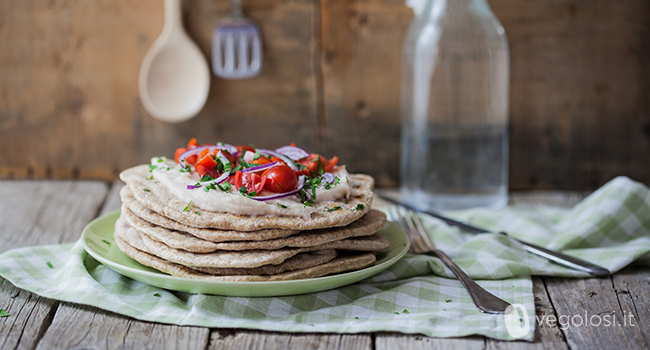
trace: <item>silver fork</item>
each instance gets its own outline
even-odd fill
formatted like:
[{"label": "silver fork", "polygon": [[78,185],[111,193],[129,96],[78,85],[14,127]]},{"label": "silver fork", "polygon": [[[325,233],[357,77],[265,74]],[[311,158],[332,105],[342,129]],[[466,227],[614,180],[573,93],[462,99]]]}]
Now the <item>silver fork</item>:
[{"label": "silver fork", "polygon": [[230,15],[218,22],[213,34],[212,51],[212,67],[215,75],[227,79],[238,79],[251,77],[256,75],[261,71],[262,57],[261,36],[258,26],[251,20],[244,16],[241,4],[241,0],[231,0],[232,10]]},{"label": "silver fork", "polygon": [[429,238],[418,216],[412,211],[403,207],[393,206],[388,211],[388,216],[391,221],[395,222],[407,232],[411,241],[411,249],[414,253],[432,255],[441,259],[452,271],[466,288],[472,299],[479,310],[486,313],[505,313],[506,309],[510,304],[490,293],[479,285],[473,280],[441,250],[436,249],[433,243]]}]

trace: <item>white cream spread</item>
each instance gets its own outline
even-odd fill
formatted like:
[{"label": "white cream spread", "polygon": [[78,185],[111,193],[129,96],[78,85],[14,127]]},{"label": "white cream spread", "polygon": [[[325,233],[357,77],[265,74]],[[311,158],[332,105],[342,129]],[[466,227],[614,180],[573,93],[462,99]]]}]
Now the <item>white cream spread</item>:
[{"label": "white cream spread", "polygon": [[[328,189],[322,183],[316,190],[316,195],[313,199],[315,206],[305,206],[301,201],[299,195],[293,195],[281,198],[264,201],[257,200],[243,196],[233,186],[227,192],[219,189],[206,191],[202,188],[188,189],[188,185],[196,185],[199,180],[198,174],[194,171],[190,173],[180,171],[181,167],[165,157],[153,157],[150,163],[155,167],[152,171],[153,178],[161,184],[182,201],[191,202],[193,206],[206,210],[216,212],[223,212],[240,215],[269,216],[286,216],[310,218],[311,214],[319,210],[316,206],[326,202],[343,202],[353,192],[348,180],[348,173],[343,166],[335,167],[333,175],[340,178],[339,182]],[[274,195],[272,192],[263,191],[260,196]]]}]

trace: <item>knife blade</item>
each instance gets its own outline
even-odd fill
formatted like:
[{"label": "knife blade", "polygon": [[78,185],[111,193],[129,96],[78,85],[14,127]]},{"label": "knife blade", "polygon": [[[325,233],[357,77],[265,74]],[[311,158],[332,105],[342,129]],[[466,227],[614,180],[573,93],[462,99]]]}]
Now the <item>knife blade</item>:
[{"label": "knife blade", "polygon": [[502,231],[493,231],[483,228],[465,223],[448,217],[440,213],[429,210],[423,210],[403,202],[394,199],[384,195],[377,195],[382,199],[393,204],[409,209],[413,211],[431,216],[444,222],[448,225],[457,227],[464,231],[477,234],[484,233],[498,233],[508,236],[509,238],[522,244],[523,248],[529,252],[545,258],[560,265],[573,269],[586,272],[598,277],[608,276],[611,273],[606,269],[599,266],[577,258],[533,244],[517,239]]}]

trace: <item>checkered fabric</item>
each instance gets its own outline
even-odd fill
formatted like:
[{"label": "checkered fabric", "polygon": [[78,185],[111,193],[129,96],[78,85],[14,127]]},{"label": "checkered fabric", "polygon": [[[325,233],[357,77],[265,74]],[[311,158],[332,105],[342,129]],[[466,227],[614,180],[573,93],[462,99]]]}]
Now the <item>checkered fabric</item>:
[{"label": "checkered fabric", "polygon": [[[437,258],[410,254],[387,270],[367,280],[333,290],[298,296],[253,298],[216,296],[168,291],[129,279],[98,263],[83,250],[81,243],[21,248],[0,254],[0,275],[19,287],[49,298],[90,305],[143,320],[182,325],[229,328],[245,328],[289,332],[328,332],[351,333],[386,331],[421,334],[439,337],[453,337],[477,334],[496,339],[514,339],[507,331],[503,315],[492,315],[479,312],[460,283]],[[524,209],[509,207],[500,211],[477,210],[449,213],[455,217],[483,227],[505,230],[515,237],[593,262],[614,272],[650,252],[650,191],[644,186],[622,176],[613,180],[570,211],[553,208]],[[531,329],[523,339],[533,340],[535,310],[530,275],[585,277],[589,275],[559,266],[525,252],[519,244],[502,235],[494,234],[467,234],[428,217],[421,217],[433,241],[486,289],[510,303],[522,304],[527,311]]]}]

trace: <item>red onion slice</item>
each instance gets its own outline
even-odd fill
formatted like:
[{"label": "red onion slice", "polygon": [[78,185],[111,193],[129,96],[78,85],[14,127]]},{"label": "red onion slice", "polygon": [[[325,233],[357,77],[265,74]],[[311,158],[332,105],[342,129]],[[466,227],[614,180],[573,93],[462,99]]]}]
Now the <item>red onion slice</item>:
[{"label": "red onion slice", "polygon": [[280,158],[283,162],[287,164],[291,169],[295,171],[299,170],[298,168],[292,160],[286,156],[275,151],[263,149],[258,149],[258,151],[262,154],[268,155]]},{"label": "red onion slice", "polygon": [[278,165],[281,165],[281,162],[275,161],[277,162],[274,162],[257,166],[256,166],[242,170],[242,173],[245,173],[256,172],[268,169],[274,167]]},{"label": "red onion slice", "polygon": [[238,150],[235,146],[228,144],[220,142],[215,145],[221,149],[228,151],[231,155],[236,156],[237,156],[238,152]]},{"label": "red onion slice", "polygon": [[304,186],[305,182],[305,177],[306,176],[302,175],[298,177],[298,182],[296,188],[293,190],[288,192],[265,196],[259,196],[249,197],[252,199],[260,201],[265,201],[287,197],[296,194],[300,192]]},{"label": "red onion slice", "polygon": [[[208,149],[212,152],[216,149],[223,150],[225,150],[234,155],[236,155],[237,151],[237,149],[230,145],[205,145],[207,146],[203,146],[190,149],[183,153],[179,156],[179,164],[183,162],[187,157],[194,155],[199,155],[203,150]],[[233,154],[229,148],[230,148],[233,147],[235,151],[235,153]]]},{"label": "red onion slice", "polygon": [[282,154],[293,160],[299,160],[305,158],[309,156],[309,153],[305,151],[305,150],[295,146],[285,146],[275,150],[275,152]]},{"label": "red onion slice", "polygon": [[[230,173],[229,171],[224,171],[222,175],[221,175],[217,178],[204,184],[196,185],[188,185],[187,188],[189,190],[203,187],[204,186],[212,184],[220,184],[224,182],[229,177]],[[217,156],[224,166],[226,168],[231,164],[227,157],[220,151],[217,154]],[[180,161],[180,156],[179,159]]]},{"label": "red onion slice", "polygon": [[331,184],[335,181],[335,177],[332,173],[328,172],[327,172],[323,174],[321,178],[321,181],[325,182],[329,184]]}]

